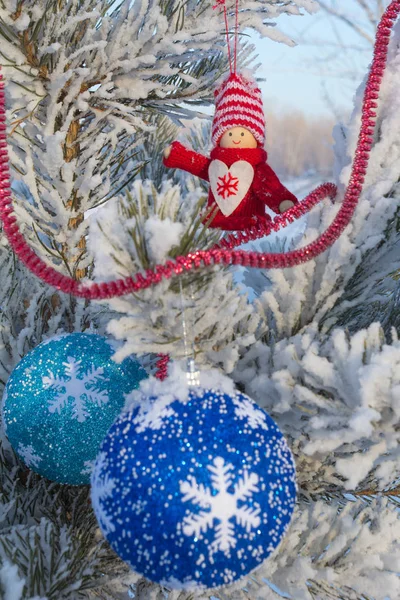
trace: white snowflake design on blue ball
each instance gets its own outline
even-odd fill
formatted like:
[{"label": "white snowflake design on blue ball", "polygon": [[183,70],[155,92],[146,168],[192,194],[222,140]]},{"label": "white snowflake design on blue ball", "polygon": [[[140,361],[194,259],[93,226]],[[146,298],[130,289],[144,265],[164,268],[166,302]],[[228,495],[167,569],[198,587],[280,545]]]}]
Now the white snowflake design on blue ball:
[{"label": "white snowflake design on blue ball", "polygon": [[38,456],[35,451],[32,445],[30,444],[26,446],[19,442],[17,449],[18,454],[20,455],[27,467],[38,467],[41,461],[42,461],[42,457]]},{"label": "white snowflake design on blue ball", "polygon": [[[238,505],[239,500],[244,502],[255,492],[259,491],[257,484],[259,479],[256,474],[245,471],[244,476],[233,488],[233,492],[228,492],[233,480],[232,472],[234,468],[232,464],[225,464],[223,457],[216,457],[211,465],[206,467],[211,473],[212,490],[204,487],[203,483],[199,484],[193,476],[189,476],[187,481],[180,483],[180,490],[183,495],[182,502],[190,501],[203,509],[200,513],[192,513],[184,518],[182,530],[185,535],[200,538],[208,529],[215,530],[215,538],[209,546],[209,556],[219,550],[229,554],[230,548],[234,548],[236,543],[234,519],[237,524],[245,527],[246,531],[250,532],[252,528],[257,528],[260,523],[260,507],[254,508]],[[218,523],[214,529],[214,521]]]},{"label": "white snowflake design on blue ball", "polygon": [[178,399],[169,393],[155,397],[144,398],[142,403],[121,415],[112,426],[103,443],[92,477],[92,501],[101,529],[116,552],[137,572],[151,580],[177,589],[196,590],[230,584],[253,571],[275,550],[289,525],[296,498],[295,470],[293,459],[285,441],[273,420],[248,397],[240,393],[232,395],[218,391],[196,388],[191,390],[186,399]]},{"label": "white snowflake design on blue ball", "polygon": [[115,487],[115,483],[112,478],[109,477],[107,473],[102,476],[98,475],[106,468],[107,462],[105,453],[101,452],[97,460],[93,477],[94,483],[93,483],[91,492],[92,496],[92,500],[96,505],[98,507],[97,518],[101,526],[103,531],[107,534],[115,531],[115,527],[113,524],[111,516],[107,514],[103,507],[103,503],[107,498],[112,496],[112,493]]}]

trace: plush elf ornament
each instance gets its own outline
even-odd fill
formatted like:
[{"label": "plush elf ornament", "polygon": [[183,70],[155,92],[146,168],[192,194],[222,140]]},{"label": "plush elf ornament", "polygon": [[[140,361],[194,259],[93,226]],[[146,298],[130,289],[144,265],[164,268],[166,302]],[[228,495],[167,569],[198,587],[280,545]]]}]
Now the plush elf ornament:
[{"label": "plush elf ornament", "polygon": [[263,147],[265,140],[265,121],[260,90],[254,82],[239,73],[231,72],[229,76],[215,92],[216,110],[212,127],[212,142],[214,147],[209,158],[186,148],[180,142],[175,142],[164,150],[164,165],[171,168],[179,168],[210,182],[208,209],[214,209],[215,216],[209,226],[226,230],[243,230],[252,227],[258,220],[271,220],[265,212],[265,205],[277,213],[282,213],[298,202],[295,196],[283,186],[274,172],[267,164],[267,154]]}]

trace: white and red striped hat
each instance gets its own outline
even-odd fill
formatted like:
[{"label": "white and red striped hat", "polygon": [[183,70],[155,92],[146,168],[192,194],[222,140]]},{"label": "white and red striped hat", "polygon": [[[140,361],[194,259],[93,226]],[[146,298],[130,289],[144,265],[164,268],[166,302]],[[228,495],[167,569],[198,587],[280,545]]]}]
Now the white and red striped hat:
[{"label": "white and red striped hat", "polygon": [[265,139],[265,122],[264,113],[261,95],[261,91],[254,82],[237,73],[231,73],[229,76],[214,93],[215,96],[216,108],[212,126],[212,144],[217,145],[224,132],[233,127],[241,127],[245,128],[251,132],[259,144],[263,147]]}]

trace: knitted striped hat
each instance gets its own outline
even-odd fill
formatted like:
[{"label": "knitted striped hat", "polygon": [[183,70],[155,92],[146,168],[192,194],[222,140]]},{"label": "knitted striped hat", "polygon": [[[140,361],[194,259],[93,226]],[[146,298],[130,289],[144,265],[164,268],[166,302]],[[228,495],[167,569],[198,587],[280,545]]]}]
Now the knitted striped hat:
[{"label": "knitted striped hat", "polygon": [[215,92],[216,109],[212,126],[212,144],[217,145],[223,133],[233,127],[243,127],[250,131],[261,146],[265,143],[265,120],[261,95],[261,91],[254,82],[237,73],[231,73],[228,77]]}]

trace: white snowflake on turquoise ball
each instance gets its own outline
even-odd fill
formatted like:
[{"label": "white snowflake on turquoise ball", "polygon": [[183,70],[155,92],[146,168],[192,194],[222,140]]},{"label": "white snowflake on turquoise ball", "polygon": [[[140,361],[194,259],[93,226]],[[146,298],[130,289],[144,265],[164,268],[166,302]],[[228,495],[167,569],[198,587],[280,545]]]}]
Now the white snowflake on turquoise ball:
[{"label": "white snowflake on turquoise ball", "polygon": [[76,485],[89,483],[90,474],[102,440],[110,426],[124,405],[126,396],[138,387],[140,381],[146,377],[146,373],[135,359],[127,359],[119,365],[111,359],[115,349],[106,338],[94,334],[74,333],[55,337],[41,344],[25,356],[12,372],[7,382],[3,399],[3,418],[7,436],[16,452],[29,468],[54,481]]},{"label": "white snowflake on turquoise ball", "polygon": [[63,363],[64,370],[59,376],[55,376],[50,370],[47,375],[42,377],[43,388],[56,391],[56,396],[49,401],[48,410],[52,413],[56,412],[60,414],[63,408],[71,402],[73,407],[72,418],[76,419],[80,422],[84,422],[90,415],[87,405],[90,402],[100,406],[109,402],[108,390],[102,387],[104,368],[90,365],[87,373],[82,371],[82,360],[76,360],[73,356],[68,356],[66,362]]},{"label": "white snowflake on turquoise ball", "polygon": [[137,397],[137,404],[119,417],[105,438],[92,478],[92,501],[101,529],[114,549],[134,570],[150,580],[178,589],[197,590],[230,584],[256,569],[278,545],[289,525],[296,498],[295,470],[292,456],[283,437],[273,420],[249,398],[242,394],[198,388],[174,394],[168,379],[164,389],[159,383],[160,394]]}]

